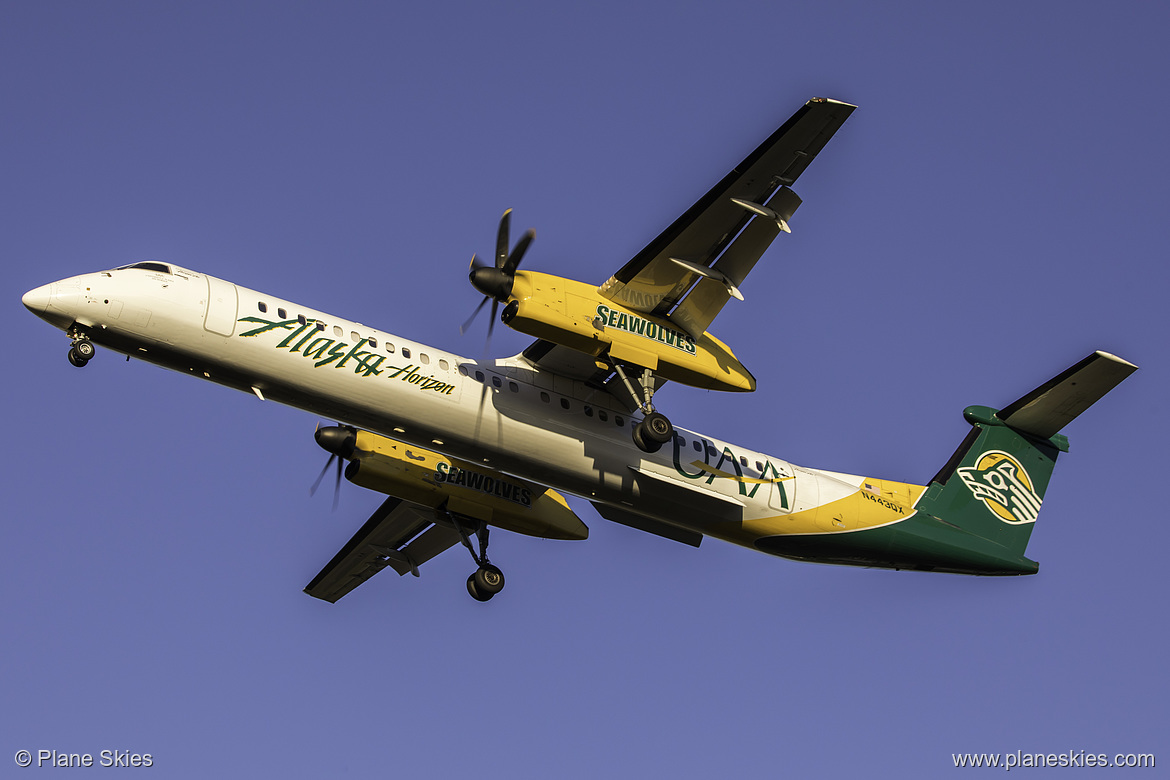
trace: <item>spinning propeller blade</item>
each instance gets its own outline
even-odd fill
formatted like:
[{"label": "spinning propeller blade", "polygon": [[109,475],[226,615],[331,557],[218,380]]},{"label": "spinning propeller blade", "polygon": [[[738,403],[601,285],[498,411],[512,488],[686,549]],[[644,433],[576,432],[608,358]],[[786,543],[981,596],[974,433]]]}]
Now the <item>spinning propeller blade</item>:
[{"label": "spinning propeller blade", "polygon": [[320,446],[330,452],[330,456],[325,465],[310,489],[310,497],[314,496],[329,469],[330,465],[336,460],[335,486],[333,504],[333,510],[338,508],[344,460],[352,455],[354,444],[356,440],[356,429],[346,426],[337,425],[325,428],[318,427],[314,435],[315,439]]},{"label": "spinning propeller blade", "polygon": [[489,299],[493,301],[485,349],[486,353],[497,316],[499,304],[507,302],[511,293],[516,271],[526,252],[535,237],[535,230],[529,229],[520,239],[509,254],[508,248],[510,231],[511,209],[507,209],[501,218],[497,234],[495,265],[489,265],[481,261],[474,254],[469,269],[469,279],[473,287],[484,295],[483,299],[460,329],[461,334],[465,333],[469,326]]}]

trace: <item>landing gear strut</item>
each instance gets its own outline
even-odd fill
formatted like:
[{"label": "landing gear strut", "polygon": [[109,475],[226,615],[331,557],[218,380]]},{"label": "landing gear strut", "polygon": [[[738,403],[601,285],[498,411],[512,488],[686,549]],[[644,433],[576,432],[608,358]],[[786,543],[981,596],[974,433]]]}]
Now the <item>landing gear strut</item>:
[{"label": "landing gear strut", "polygon": [[69,363],[77,367],[84,367],[88,362],[96,353],[96,349],[92,342],[87,338],[83,336],[75,338],[68,354]]},{"label": "landing gear strut", "polygon": [[469,529],[464,527],[454,515],[447,516],[459,534],[464,545],[468,549],[479,568],[467,578],[467,591],[477,601],[486,602],[503,589],[505,583],[504,576],[500,569],[489,562],[487,555],[489,529],[486,523],[480,522],[474,532],[477,538],[479,550],[478,555],[472,544]]},{"label": "landing gear strut", "polygon": [[645,417],[633,428],[633,440],[640,449],[648,453],[656,452],[666,443],[672,440],[674,433],[673,425],[665,415],[655,411],[652,400],[655,389],[655,378],[651,369],[644,369],[639,382],[642,392],[638,393],[620,364],[614,361],[613,368],[635,401],[641,398],[639,407]]}]

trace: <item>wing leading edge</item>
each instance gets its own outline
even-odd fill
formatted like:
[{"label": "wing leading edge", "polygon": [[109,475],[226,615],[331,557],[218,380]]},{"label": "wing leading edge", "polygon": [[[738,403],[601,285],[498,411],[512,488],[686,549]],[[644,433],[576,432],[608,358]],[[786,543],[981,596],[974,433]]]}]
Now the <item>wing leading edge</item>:
[{"label": "wing leading edge", "polygon": [[[699,336],[730,297],[739,297],[738,286],[779,232],[787,230],[787,222],[801,201],[789,188],[856,108],[852,104],[816,97],[800,108],[793,116],[600,288],[602,295],[627,308],[671,319],[694,336]],[[684,298],[696,300],[683,306]]]}]

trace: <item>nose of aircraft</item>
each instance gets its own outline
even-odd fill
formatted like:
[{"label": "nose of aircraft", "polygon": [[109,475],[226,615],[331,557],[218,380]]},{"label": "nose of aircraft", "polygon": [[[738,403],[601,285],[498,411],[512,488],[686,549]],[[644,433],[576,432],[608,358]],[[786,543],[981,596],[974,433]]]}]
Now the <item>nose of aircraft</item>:
[{"label": "nose of aircraft", "polygon": [[52,290],[52,284],[48,284],[36,288],[25,293],[22,299],[23,304],[33,313],[37,315],[43,314],[47,309],[51,298]]}]

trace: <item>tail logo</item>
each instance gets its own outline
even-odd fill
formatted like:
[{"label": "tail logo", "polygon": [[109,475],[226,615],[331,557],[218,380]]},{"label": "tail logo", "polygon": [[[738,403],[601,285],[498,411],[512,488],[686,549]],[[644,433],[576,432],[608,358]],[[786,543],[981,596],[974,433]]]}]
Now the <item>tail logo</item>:
[{"label": "tail logo", "polygon": [[1034,484],[1023,465],[1006,452],[995,450],[983,453],[972,467],[962,467],[957,470],[963,482],[976,498],[983,502],[988,509],[1005,523],[1022,524],[1035,522],[1041,506],[1042,500],[1035,490]]}]

